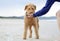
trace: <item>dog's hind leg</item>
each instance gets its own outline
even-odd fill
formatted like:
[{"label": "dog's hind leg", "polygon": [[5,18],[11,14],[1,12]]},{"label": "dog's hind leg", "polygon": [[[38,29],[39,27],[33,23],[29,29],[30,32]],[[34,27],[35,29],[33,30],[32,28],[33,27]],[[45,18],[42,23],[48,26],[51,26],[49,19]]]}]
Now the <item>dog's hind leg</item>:
[{"label": "dog's hind leg", "polygon": [[39,30],[39,19],[37,17],[37,22],[38,28]]}]

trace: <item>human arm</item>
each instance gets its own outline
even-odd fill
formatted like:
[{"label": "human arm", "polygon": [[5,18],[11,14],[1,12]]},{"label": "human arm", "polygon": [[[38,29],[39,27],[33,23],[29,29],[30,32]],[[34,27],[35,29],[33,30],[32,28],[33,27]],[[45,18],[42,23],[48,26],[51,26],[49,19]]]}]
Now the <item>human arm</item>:
[{"label": "human arm", "polygon": [[49,10],[55,1],[56,0],[47,0],[46,4],[42,9],[38,11],[34,14],[33,13],[33,17],[41,16],[46,14]]}]

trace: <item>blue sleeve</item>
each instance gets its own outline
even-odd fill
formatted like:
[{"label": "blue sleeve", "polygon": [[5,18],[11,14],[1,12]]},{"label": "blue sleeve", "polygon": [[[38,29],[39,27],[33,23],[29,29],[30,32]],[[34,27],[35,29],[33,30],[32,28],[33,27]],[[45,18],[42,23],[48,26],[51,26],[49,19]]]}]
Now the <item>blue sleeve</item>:
[{"label": "blue sleeve", "polygon": [[46,4],[42,9],[38,11],[34,14],[32,15],[35,17],[41,16],[47,13],[51,7],[52,5],[55,1],[56,0],[47,0]]}]

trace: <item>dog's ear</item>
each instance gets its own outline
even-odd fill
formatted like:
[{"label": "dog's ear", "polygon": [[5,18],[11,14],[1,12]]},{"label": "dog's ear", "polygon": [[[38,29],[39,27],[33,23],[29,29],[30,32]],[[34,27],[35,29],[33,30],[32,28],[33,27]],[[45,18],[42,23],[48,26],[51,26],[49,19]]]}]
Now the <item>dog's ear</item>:
[{"label": "dog's ear", "polygon": [[27,9],[28,5],[26,5],[24,9],[25,11]]},{"label": "dog's ear", "polygon": [[35,11],[36,9],[36,5],[34,5]]}]

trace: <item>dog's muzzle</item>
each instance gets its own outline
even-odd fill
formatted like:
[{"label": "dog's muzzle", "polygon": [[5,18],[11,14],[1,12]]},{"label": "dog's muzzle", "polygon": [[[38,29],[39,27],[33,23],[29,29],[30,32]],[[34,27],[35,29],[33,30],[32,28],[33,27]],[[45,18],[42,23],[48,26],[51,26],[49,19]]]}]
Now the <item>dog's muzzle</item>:
[{"label": "dog's muzzle", "polygon": [[32,12],[28,14],[26,11],[26,16],[27,18],[31,18],[30,15],[30,14],[34,13]]}]

